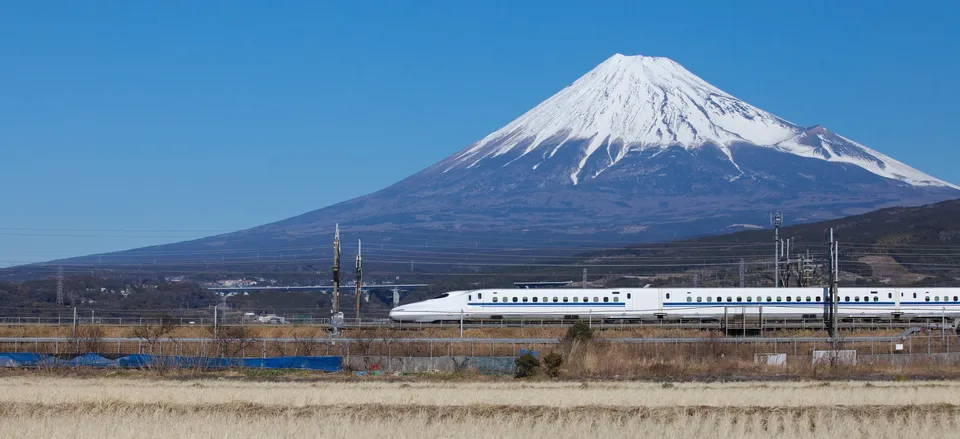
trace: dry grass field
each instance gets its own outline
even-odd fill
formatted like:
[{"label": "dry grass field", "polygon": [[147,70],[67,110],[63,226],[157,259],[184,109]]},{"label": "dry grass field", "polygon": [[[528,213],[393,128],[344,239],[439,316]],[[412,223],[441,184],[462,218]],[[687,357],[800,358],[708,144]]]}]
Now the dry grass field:
[{"label": "dry grass field", "polygon": [[364,438],[437,438],[470,437],[524,438],[638,437],[731,438],[811,438],[834,437],[879,439],[924,436],[952,437],[960,426],[960,382],[906,382],[686,383],[670,385],[651,383],[601,382],[353,382],[272,383],[223,380],[165,380],[105,378],[81,379],[23,376],[0,379],[0,437],[9,438],[229,438],[308,438],[323,437]]}]

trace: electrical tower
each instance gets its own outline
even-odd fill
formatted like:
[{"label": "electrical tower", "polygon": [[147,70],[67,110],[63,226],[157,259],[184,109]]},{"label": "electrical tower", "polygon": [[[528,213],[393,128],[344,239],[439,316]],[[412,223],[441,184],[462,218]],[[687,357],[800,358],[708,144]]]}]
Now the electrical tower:
[{"label": "electrical tower", "polygon": [[64,306],[64,272],[62,266],[58,267],[57,276],[57,306]]},{"label": "electrical tower", "polygon": [[740,259],[739,268],[739,284],[740,288],[744,288],[745,286],[745,262],[743,258]]},{"label": "electrical tower", "polygon": [[360,312],[362,289],[362,265],[361,246],[361,242],[362,241],[358,240],[358,250],[356,258],[356,283],[355,287],[356,297],[356,315],[357,323],[360,324]]},{"label": "electrical tower", "polygon": [[781,246],[779,236],[779,230],[782,225],[783,219],[782,213],[778,212],[771,216],[771,221],[773,224],[775,232],[774,241],[775,245],[774,258],[774,279],[776,288],[780,288],[780,266],[779,262],[781,250]]},{"label": "electrical tower", "polygon": [[828,317],[824,319],[827,321],[828,335],[833,338],[837,337],[838,317],[838,300],[839,252],[839,243],[834,238],[833,227],[829,231],[830,253],[830,273],[829,292],[830,300],[828,306]]}]

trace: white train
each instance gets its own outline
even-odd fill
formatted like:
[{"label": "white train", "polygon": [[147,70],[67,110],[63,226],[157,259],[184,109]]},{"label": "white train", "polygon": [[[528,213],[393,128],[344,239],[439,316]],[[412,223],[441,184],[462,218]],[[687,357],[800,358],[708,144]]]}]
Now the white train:
[{"label": "white train", "polygon": [[[823,318],[827,305],[825,298],[828,288],[694,288],[673,287],[669,288],[571,289],[484,289],[448,292],[428,300],[399,306],[390,310],[390,319],[403,322],[428,322],[489,319],[519,320],[599,319],[610,320],[710,320],[732,315],[753,319],[759,318],[812,319]],[[894,287],[852,288],[839,288],[838,318],[931,318],[960,317],[960,288],[900,288]]]}]

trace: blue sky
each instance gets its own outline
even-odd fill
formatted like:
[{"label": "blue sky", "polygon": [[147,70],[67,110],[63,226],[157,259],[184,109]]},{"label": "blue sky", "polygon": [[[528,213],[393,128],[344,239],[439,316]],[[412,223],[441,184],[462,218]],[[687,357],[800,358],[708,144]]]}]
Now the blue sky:
[{"label": "blue sky", "polygon": [[801,125],[820,124],[935,176],[960,184],[955,132],[960,115],[958,6],[947,2],[634,2],[457,2],[248,2],[232,1],[96,2],[3,2],[0,11],[0,266],[174,241],[253,226],[295,215],[380,189],[447,156],[512,120],[616,52],[670,57],[709,82],[754,105]]}]

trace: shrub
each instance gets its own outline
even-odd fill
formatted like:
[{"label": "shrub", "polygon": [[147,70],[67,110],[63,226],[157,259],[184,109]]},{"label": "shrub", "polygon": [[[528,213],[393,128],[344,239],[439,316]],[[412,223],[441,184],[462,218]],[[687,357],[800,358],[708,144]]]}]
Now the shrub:
[{"label": "shrub", "polygon": [[593,338],[593,331],[586,322],[578,321],[568,328],[565,338],[568,341],[577,341],[581,342],[588,341]]},{"label": "shrub", "polygon": [[529,353],[527,353],[515,359],[516,369],[516,378],[524,378],[533,376],[539,373],[541,365],[539,359]]},{"label": "shrub", "polygon": [[544,364],[546,368],[546,372],[549,377],[555,378],[559,376],[559,369],[563,363],[563,358],[561,354],[553,352],[549,354],[544,357]]}]

